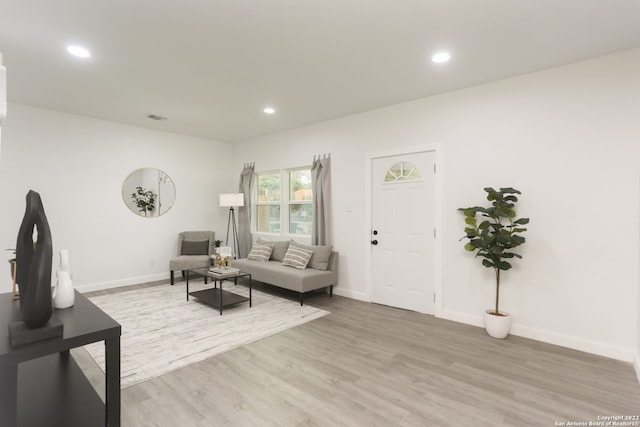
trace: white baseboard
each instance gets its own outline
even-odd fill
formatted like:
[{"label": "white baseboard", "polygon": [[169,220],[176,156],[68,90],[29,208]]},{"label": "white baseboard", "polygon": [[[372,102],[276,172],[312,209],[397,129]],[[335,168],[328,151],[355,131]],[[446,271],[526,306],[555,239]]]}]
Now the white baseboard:
[{"label": "white baseboard", "polygon": [[358,292],[353,291],[348,289],[343,289],[339,287],[334,287],[333,290],[333,294],[357,300],[361,301],[370,302],[366,297],[364,293]]},{"label": "white baseboard", "polygon": [[448,310],[443,310],[440,317],[444,319],[475,326],[480,327],[484,327],[483,320],[480,316],[473,316],[466,313],[456,312]]},{"label": "white baseboard", "polygon": [[124,286],[139,284],[162,280],[169,280],[169,273],[161,273],[153,275],[136,277],[113,281],[88,284],[76,286],[76,290],[82,293],[95,291],[109,289]]},{"label": "white baseboard", "polygon": [[602,356],[627,362],[634,362],[634,353],[632,349],[612,345],[596,341],[584,339],[554,332],[524,326],[516,323],[512,325],[512,333],[515,335],[569,348]]},{"label": "white baseboard", "polygon": [[[530,327],[516,323],[512,324],[510,334],[564,347],[627,362],[634,362],[635,358],[636,372],[640,378],[640,362],[632,349],[612,345],[596,341],[588,340],[555,332]],[[445,319],[480,327],[483,327],[483,321],[482,317],[469,315],[465,313],[454,312],[444,310],[441,317]]]}]

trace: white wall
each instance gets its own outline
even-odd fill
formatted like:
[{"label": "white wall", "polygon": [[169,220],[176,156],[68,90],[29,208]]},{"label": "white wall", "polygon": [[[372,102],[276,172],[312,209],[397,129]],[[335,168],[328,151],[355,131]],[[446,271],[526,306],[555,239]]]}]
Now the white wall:
[{"label": "white wall", "polygon": [[[30,188],[40,193],[51,228],[54,247],[54,267],[59,263],[58,250],[68,248],[75,287],[86,290],[141,282],[168,277],[168,261],[177,252],[177,233],[184,230],[215,230],[220,237],[226,230],[226,209],[218,207],[218,193],[236,190],[241,169],[234,174],[229,164],[231,149],[229,144],[72,115],[10,103],[8,117],[2,129],[2,151],[0,159],[0,199],[2,203],[2,215],[0,219],[0,249],[15,247],[17,232],[24,214],[26,194]],[[152,167],[164,170],[176,185],[176,202],[169,212],[159,218],[145,218],[135,215],[126,207],[121,194],[123,182],[132,171],[145,167]],[[10,292],[9,252],[1,251],[0,292]]]},{"label": "white wall", "polygon": [[640,49],[407,103],[233,144],[234,169],[239,169],[243,162],[256,161],[256,171],[310,164],[313,154],[332,152],[335,247],[341,254],[340,282],[336,293],[370,301],[367,273],[369,225],[362,222],[366,216],[366,153],[438,142],[443,148],[444,161],[439,168],[444,177],[442,290],[439,311],[443,317],[480,325],[480,314],[495,299],[492,274],[463,250],[460,239],[464,223],[455,208],[483,203],[483,186],[514,186],[522,191],[520,214],[531,218],[527,244],[521,249],[525,259],[504,275],[500,306],[514,315],[513,333],[630,361],[637,349],[638,333],[639,188],[640,118]]}]

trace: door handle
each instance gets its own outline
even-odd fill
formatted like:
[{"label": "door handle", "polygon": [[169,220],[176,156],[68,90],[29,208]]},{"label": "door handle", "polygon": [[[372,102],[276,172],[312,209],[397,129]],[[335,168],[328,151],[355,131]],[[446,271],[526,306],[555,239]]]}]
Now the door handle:
[{"label": "door handle", "polygon": [[374,240],[371,241],[372,246],[373,245],[377,245],[378,243],[378,241],[374,239]]}]

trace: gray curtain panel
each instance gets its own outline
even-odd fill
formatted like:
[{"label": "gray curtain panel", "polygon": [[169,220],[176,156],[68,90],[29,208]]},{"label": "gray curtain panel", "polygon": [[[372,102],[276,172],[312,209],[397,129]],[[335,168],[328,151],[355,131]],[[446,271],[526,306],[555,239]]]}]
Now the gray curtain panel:
[{"label": "gray curtain panel", "polygon": [[240,177],[239,192],[244,194],[244,206],[238,208],[238,237],[239,241],[238,258],[246,257],[251,248],[252,242],[250,215],[251,215],[251,186],[255,167],[255,163],[248,163],[245,164]]},{"label": "gray curtain panel", "polygon": [[312,228],[311,243],[314,245],[331,245],[331,160],[330,155],[315,156],[311,170],[313,198],[312,206],[313,206]]}]

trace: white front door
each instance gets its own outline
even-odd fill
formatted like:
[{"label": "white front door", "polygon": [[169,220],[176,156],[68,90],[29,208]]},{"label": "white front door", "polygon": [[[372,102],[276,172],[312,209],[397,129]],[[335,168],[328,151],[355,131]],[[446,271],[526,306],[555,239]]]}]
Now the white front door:
[{"label": "white front door", "polygon": [[403,155],[373,158],[371,166],[372,212],[371,247],[373,302],[391,306],[430,314],[434,313],[435,269],[435,152],[430,151]]}]

